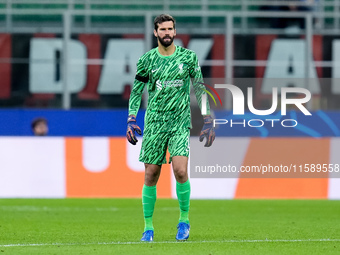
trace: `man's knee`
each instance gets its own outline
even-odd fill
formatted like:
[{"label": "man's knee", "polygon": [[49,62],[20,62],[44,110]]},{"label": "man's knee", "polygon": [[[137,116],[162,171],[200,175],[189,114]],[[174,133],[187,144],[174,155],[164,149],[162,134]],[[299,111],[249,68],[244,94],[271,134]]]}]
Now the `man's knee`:
[{"label": "man's knee", "polygon": [[160,174],[161,166],[157,165],[145,164],[145,184],[151,186],[156,185]]},{"label": "man's knee", "polygon": [[175,177],[177,182],[183,183],[187,181],[188,177],[187,168],[188,162],[188,158],[184,156],[174,156],[172,159],[172,165]]},{"label": "man's knee", "polygon": [[181,182],[185,182],[188,178],[187,168],[184,166],[180,167],[177,167],[173,169],[174,171],[175,176],[177,181]]},{"label": "man's knee", "polygon": [[149,170],[151,171],[146,171],[145,174],[146,179],[151,180],[152,180],[156,179],[159,173],[158,171],[154,170]]}]

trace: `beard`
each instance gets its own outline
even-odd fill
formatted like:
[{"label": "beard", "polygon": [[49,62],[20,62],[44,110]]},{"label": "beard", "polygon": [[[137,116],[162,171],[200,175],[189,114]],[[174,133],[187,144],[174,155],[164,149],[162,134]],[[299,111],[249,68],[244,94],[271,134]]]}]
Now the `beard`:
[{"label": "beard", "polygon": [[[174,37],[166,36],[163,38],[162,38],[158,36],[159,37],[157,37],[162,46],[167,47],[171,45],[173,43]],[[171,39],[166,41],[165,40],[165,39]]]}]

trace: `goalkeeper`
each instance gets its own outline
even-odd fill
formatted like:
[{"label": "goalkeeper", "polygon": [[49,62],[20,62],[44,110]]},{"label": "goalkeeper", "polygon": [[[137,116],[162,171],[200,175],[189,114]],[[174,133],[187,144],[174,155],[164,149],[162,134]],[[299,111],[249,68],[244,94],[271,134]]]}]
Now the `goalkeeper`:
[{"label": "goalkeeper", "polygon": [[[194,91],[199,105],[201,108],[201,98],[204,93],[204,85],[202,85],[202,74],[196,55],[193,51],[174,45],[173,41],[176,34],[174,17],[163,13],[154,19],[154,34],[158,41],[158,46],[144,54],[137,63],[137,71],[129,102],[129,112],[127,132],[127,139],[133,145],[137,144],[136,132],[141,135],[141,131],[136,122],[136,117],[140,106],[143,90],[146,85],[149,96],[145,119],[145,125],[142,145],[139,160],[145,163],[145,180],[142,192],[142,199],[145,227],[141,241],[153,241],[154,229],[152,220],[156,198],[156,185],[160,175],[162,164],[166,164],[166,150],[170,153],[169,163],[171,163],[176,181],[176,189],[180,210],[180,215],[176,240],[183,241],[188,239],[190,227],[188,214],[190,201],[190,184],[187,170],[189,151],[189,140],[191,124],[190,101],[190,80],[192,79]],[[206,100],[207,115],[204,116],[204,125],[200,137],[200,141],[206,140],[205,146],[209,148],[214,140],[215,136],[208,100]]]}]

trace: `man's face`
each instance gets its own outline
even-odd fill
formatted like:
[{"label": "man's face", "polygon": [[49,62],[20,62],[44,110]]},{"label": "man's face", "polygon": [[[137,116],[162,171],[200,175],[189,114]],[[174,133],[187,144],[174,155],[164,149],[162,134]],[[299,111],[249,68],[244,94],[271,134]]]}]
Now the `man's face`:
[{"label": "man's face", "polygon": [[170,46],[173,42],[174,38],[176,35],[176,30],[174,29],[174,25],[172,21],[165,21],[167,22],[160,23],[159,22],[157,31],[155,30],[154,29],[154,34],[158,39],[161,44],[165,47],[166,47]]},{"label": "man's face", "polygon": [[35,126],[33,131],[36,136],[43,136],[47,135],[48,131],[48,127],[46,123],[44,122],[40,122],[35,125],[37,126]]}]

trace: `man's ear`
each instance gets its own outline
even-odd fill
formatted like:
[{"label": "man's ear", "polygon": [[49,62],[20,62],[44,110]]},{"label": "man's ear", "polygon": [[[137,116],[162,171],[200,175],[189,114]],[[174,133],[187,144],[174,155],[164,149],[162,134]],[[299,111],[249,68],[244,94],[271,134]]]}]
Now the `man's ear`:
[{"label": "man's ear", "polygon": [[154,36],[157,37],[157,32],[154,28],[154,32],[153,30],[154,33]]},{"label": "man's ear", "polygon": [[176,29],[174,29],[174,36],[176,36]]}]

